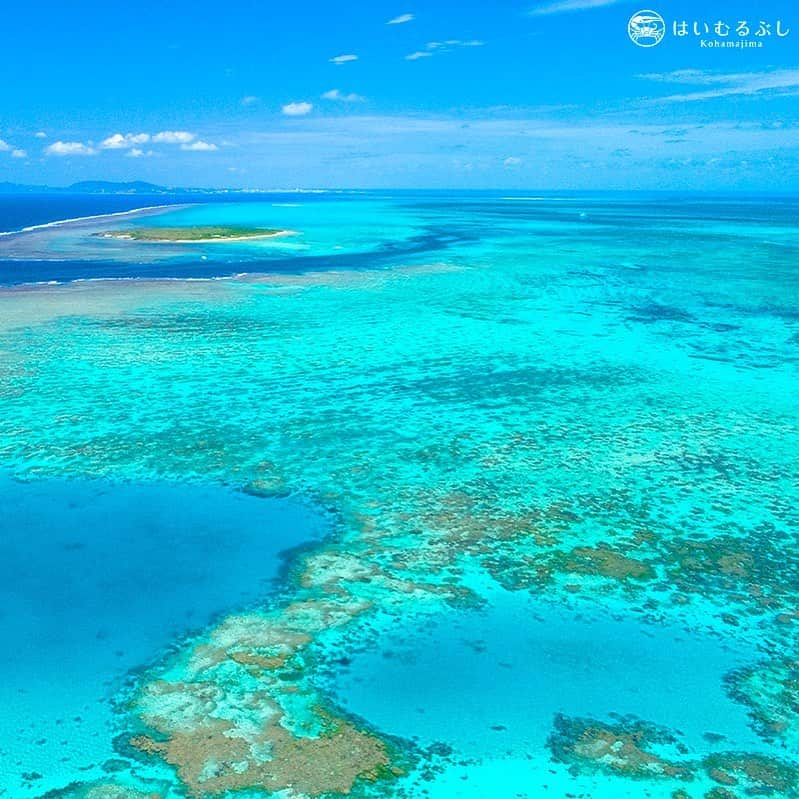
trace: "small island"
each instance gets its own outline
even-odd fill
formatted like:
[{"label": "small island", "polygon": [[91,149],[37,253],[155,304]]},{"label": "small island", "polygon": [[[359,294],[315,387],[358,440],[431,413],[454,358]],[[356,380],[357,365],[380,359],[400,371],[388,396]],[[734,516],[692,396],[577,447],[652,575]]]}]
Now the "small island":
[{"label": "small island", "polygon": [[93,235],[98,237],[137,241],[151,243],[194,243],[231,242],[291,235],[295,232],[288,230],[234,226],[191,226],[189,227],[143,227],[100,232]]}]

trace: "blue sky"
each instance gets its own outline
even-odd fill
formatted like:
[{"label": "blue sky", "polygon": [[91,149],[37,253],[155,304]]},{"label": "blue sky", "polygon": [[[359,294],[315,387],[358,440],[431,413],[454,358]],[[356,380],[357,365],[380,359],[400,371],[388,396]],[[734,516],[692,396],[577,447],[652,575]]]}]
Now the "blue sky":
[{"label": "blue sky", "polygon": [[[43,1],[34,5],[8,4],[0,27],[0,180],[61,185],[82,179],[143,180],[178,186],[291,187],[424,187],[580,189],[796,189],[799,166],[799,11],[793,0],[521,0],[373,0],[368,3],[309,0],[293,3],[247,0],[225,4],[203,0],[114,4],[95,0]],[[627,37],[627,20],[644,6],[659,12],[666,22],[666,37],[656,47],[640,48]],[[712,30],[718,20],[732,25],[726,40],[762,41],[762,48],[710,48],[700,43],[719,38]],[[711,34],[673,36],[673,23],[709,25]],[[771,25],[771,36],[754,37],[761,20]],[[735,32],[744,19],[751,31],[745,38]]]}]

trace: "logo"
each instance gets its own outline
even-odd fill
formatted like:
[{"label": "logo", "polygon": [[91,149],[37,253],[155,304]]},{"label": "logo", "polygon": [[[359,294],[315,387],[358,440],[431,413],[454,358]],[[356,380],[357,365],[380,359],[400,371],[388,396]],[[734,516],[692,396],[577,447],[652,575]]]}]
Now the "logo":
[{"label": "logo", "polygon": [[654,47],[662,41],[666,32],[666,23],[661,15],[651,10],[641,10],[632,15],[628,23],[628,34],[633,43],[642,47]]}]

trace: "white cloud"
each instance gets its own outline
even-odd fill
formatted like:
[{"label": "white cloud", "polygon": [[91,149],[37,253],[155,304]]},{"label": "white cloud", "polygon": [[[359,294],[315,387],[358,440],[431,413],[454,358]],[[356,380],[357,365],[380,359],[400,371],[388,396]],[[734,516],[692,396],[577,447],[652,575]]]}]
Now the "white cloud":
[{"label": "white cloud", "polygon": [[329,59],[330,62],[339,65],[349,62],[352,62],[358,60],[358,56],[353,54],[343,54]]},{"label": "white cloud", "polygon": [[43,131],[39,131],[35,133],[35,137],[40,139],[47,138],[47,134]]},{"label": "white cloud", "polygon": [[146,133],[132,134],[133,133],[124,134],[116,133],[103,140],[100,145],[104,149],[124,149],[133,147],[140,144],[146,143],[150,141],[150,135]]},{"label": "white cloud", "polygon": [[700,86],[707,87],[699,91],[687,92],[654,99],[650,102],[680,102],[704,100],[739,95],[749,96],[767,93],[783,96],[799,95],[799,69],[778,69],[767,72],[723,73],[687,69],[664,73],[650,73],[638,75],[643,79],[663,83]]},{"label": "white cloud", "polygon": [[108,150],[127,150],[125,155],[135,158],[152,156],[157,154],[152,150],[145,150],[140,145],[151,143],[180,145],[181,149],[188,151],[208,152],[218,150],[218,145],[198,139],[196,134],[188,131],[162,131],[152,135],[148,133],[116,133],[104,139],[96,146],[92,143],[69,142],[57,141],[45,148],[45,153],[49,155],[67,156],[76,155],[95,155],[99,149]]},{"label": "white cloud", "polygon": [[46,155],[65,156],[85,156],[94,155],[98,152],[94,148],[86,144],[79,142],[65,142],[59,140],[48,146],[45,150]]},{"label": "white cloud", "polygon": [[308,102],[293,102],[282,106],[282,113],[289,116],[302,116],[306,115],[312,111],[313,105]]},{"label": "white cloud", "polygon": [[684,69],[663,73],[645,73],[636,75],[638,79],[650,80],[658,82],[673,83],[703,84],[717,82],[724,82],[734,79],[735,75],[731,73],[726,74],[711,73],[696,69]]},{"label": "white cloud", "polygon": [[162,131],[152,136],[152,141],[155,143],[182,144],[188,144],[196,139],[196,134],[186,131]]},{"label": "white cloud", "polygon": [[190,142],[185,142],[181,144],[181,150],[190,151],[209,152],[218,150],[217,144],[210,143],[200,140]]},{"label": "white cloud", "polygon": [[243,97],[241,101],[241,105],[245,106],[249,106],[254,105],[260,102],[260,97],[252,95],[248,95]]},{"label": "white cloud", "polygon": [[444,43],[436,42],[429,42],[427,46],[431,49],[441,48],[445,46],[454,47],[476,47],[483,46],[484,42],[480,40],[467,40],[467,41],[455,39],[448,39]]},{"label": "white cloud", "polygon": [[6,152],[10,151],[11,157],[16,158],[23,158],[27,157],[27,152],[22,149],[16,148],[0,138],[0,152]]},{"label": "white cloud", "polygon": [[399,24],[403,24],[411,21],[414,19],[414,15],[410,13],[406,13],[398,16],[388,21],[386,24],[392,25]]},{"label": "white cloud", "polygon": [[533,8],[528,13],[533,16],[547,15],[593,9],[613,5],[622,0],[557,0],[557,1]]},{"label": "white cloud", "polygon": [[422,51],[417,51],[405,56],[405,60],[417,60],[421,58],[429,57],[436,53],[445,53],[457,48],[466,47],[479,47],[484,45],[484,42],[480,40],[471,40],[450,39],[443,41],[429,41],[426,45],[426,50]]},{"label": "white cloud", "polygon": [[101,147],[108,149],[124,148],[128,146],[123,135],[118,133],[107,138],[101,142]]},{"label": "white cloud", "polygon": [[338,89],[332,89],[322,94],[323,99],[352,103],[365,101],[365,97],[362,96],[355,93],[343,93]]},{"label": "white cloud", "polygon": [[504,159],[503,163],[504,167],[509,168],[516,167],[522,165],[523,161],[520,157],[511,156]]}]

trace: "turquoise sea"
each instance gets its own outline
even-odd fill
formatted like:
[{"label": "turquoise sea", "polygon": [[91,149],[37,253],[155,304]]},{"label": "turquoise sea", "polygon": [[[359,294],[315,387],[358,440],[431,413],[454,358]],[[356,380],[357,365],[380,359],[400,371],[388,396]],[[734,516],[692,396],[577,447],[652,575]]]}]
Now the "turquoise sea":
[{"label": "turquoise sea", "polygon": [[[144,799],[342,796],[442,799],[498,797],[720,799],[799,797],[799,199],[789,197],[468,192],[301,192],[297,193],[0,199],[0,370],[0,797],[12,799]],[[190,244],[145,243],[95,235],[140,226],[240,225],[293,231],[281,238]]]}]

